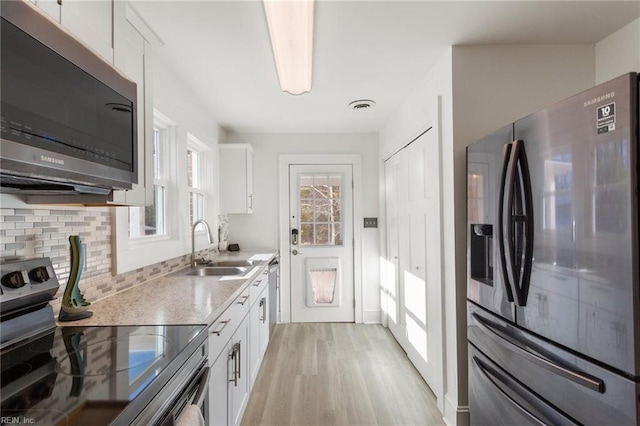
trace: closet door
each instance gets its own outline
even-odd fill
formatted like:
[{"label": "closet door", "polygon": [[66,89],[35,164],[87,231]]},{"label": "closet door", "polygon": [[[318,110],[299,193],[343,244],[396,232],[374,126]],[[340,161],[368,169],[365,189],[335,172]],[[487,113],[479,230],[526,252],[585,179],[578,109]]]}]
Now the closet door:
[{"label": "closet door", "polygon": [[435,130],[429,130],[386,161],[385,168],[386,192],[385,196],[386,212],[387,254],[384,266],[384,289],[386,296],[389,329],[437,396],[441,397],[443,388],[442,293],[441,239],[440,150]]}]

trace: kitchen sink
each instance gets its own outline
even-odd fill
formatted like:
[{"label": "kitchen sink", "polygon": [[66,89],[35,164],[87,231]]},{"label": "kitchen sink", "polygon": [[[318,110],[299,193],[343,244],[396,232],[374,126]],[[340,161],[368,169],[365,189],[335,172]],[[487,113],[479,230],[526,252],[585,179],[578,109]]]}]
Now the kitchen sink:
[{"label": "kitchen sink", "polygon": [[218,261],[210,261],[206,263],[206,266],[211,267],[250,267],[254,265],[256,261],[246,260],[220,260]]},{"label": "kitchen sink", "polygon": [[243,275],[249,271],[252,267],[242,266],[206,266],[195,268],[188,272],[187,275],[204,276],[220,276],[239,275]]}]

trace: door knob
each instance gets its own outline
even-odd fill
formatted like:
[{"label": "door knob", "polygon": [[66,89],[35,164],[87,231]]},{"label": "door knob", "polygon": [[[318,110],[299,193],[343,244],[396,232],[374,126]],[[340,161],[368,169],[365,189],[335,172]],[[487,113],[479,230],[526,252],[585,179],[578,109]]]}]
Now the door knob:
[{"label": "door knob", "polygon": [[295,255],[297,255],[299,253],[295,248],[293,251],[292,249],[292,254]]}]

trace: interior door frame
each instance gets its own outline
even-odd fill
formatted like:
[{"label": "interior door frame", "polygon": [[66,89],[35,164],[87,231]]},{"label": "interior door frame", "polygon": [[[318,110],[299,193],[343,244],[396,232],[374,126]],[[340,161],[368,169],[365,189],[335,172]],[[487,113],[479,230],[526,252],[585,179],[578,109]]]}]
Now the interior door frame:
[{"label": "interior door frame", "polygon": [[279,296],[281,309],[279,323],[291,323],[291,310],[290,306],[291,291],[289,233],[289,165],[330,165],[343,164],[352,166],[353,174],[353,235],[354,241],[353,246],[354,296],[355,300],[354,315],[355,323],[363,323],[363,306],[364,298],[362,280],[362,232],[363,214],[362,209],[363,203],[362,180],[362,160],[360,154],[280,154],[279,159],[279,231],[280,275],[280,289]]}]

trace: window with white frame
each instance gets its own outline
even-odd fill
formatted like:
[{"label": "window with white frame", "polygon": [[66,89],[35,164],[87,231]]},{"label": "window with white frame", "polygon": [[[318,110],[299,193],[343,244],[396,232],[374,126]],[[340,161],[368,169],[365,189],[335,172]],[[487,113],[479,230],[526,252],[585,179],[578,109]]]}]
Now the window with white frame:
[{"label": "window with white frame", "polygon": [[[216,161],[212,143],[200,142],[180,125],[153,109],[154,114],[153,127],[147,131],[146,154],[144,158],[147,207],[123,209],[115,209],[115,272],[119,274],[169,259],[184,255],[191,237],[191,223],[187,223],[187,219],[192,220],[207,218],[213,230],[217,224],[212,216],[215,211],[214,189],[216,181],[215,171],[212,166]],[[196,249],[207,247],[204,231],[198,230],[195,241]]]},{"label": "window with white frame", "polygon": [[[188,134],[187,161],[187,169],[188,175],[187,177],[189,197],[189,224],[191,225],[196,221],[204,218],[204,212],[205,188],[203,176],[203,152],[204,144],[190,134]],[[200,223],[196,229],[201,230],[205,228]]]},{"label": "window with white frame", "polygon": [[167,235],[167,198],[170,175],[169,158],[168,148],[171,142],[171,123],[159,113],[155,112],[154,116],[153,139],[152,143],[153,147],[153,199],[149,201],[145,207],[129,207],[129,238]]}]

